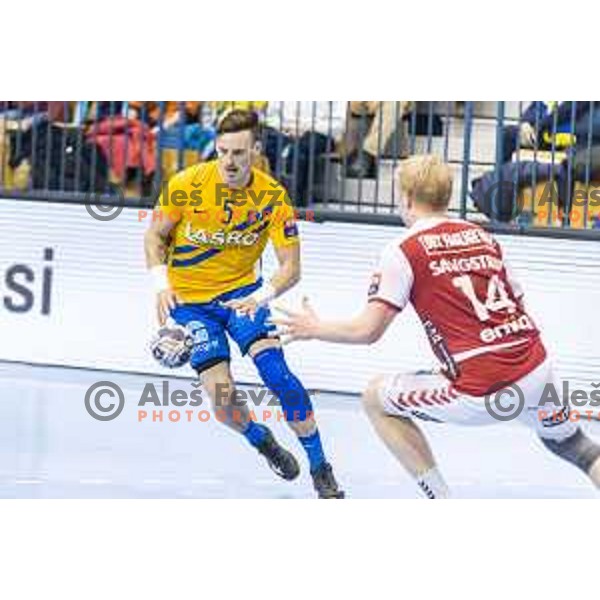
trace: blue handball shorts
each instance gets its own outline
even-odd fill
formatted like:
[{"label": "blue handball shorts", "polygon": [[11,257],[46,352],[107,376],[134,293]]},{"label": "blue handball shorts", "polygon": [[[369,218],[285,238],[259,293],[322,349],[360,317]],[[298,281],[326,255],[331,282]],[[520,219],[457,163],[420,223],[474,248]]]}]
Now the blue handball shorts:
[{"label": "blue handball shorts", "polygon": [[219,296],[209,303],[185,304],[179,305],[171,312],[171,316],[178,324],[187,328],[193,338],[194,348],[190,361],[191,367],[200,372],[209,368],[220,362],[230,360],[230,347],[228,341],[227,334],[237,343],[242,355],[246,355],[252,344],[258,340],[269,337],[270,333],[276,329],[274,325],[270,325],[266,323],[271,314],[268,307],[260,307],[252,320],[249,316],[238,316],[234,310],[225,307],[221,304],[227,300],[242,298],[251,294],[261,286],[261,281],[251,285],[245,286]]}]

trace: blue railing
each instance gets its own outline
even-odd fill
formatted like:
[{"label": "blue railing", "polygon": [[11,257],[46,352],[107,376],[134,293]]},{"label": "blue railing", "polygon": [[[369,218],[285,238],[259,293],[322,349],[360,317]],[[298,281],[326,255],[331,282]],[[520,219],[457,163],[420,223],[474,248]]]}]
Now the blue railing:
[{"label": "blue railing", "polygon": [[151,204],[163,181],[184,167],[213,157],[216,119],[231,106],[256,110],[262,123],[260,150],[256,164],[284,182],[298,207],[309,207],[331,218],[377,222],[398,221],[398,193],[393,174],[403,158],[416,153],[439,153],[452,167],[456,178],[451,209],[459,216],[518,231],[549,231],[572,234],[584,230],[594,237],[600,227],[600,116],[593,101],[551,102],[472,102],[354,101],[350,102],[230,101],[160,101],[18,102],[0,101],[0,196],[7,197],[79,201],[93,194]]}]

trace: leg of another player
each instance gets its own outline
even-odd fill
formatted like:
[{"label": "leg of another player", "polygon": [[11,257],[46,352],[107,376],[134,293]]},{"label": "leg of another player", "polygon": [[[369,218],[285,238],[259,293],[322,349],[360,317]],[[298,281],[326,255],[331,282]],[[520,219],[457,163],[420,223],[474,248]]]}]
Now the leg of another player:
[{"label": "leg of another player", "polygon": [[589,474],[591,479],[596,486],[596,487],[600,488],[600,458],[598,458],[593,464],[590,469]]},{"label": "leg of another player", "polygon": [[379,376],[371,382],[363,395],[363,402],[367,415],[379,436],[391,452],[415,479],[423,492],[429,499],[445,498],[449,497],[449,490],[438,470],[429,444],[420,429],[411,419],[389,415],[385,412],[381,400],[381,389],[384,378]]},{"label": "leg of another player", "polygon": [[211,399],[216,418],[235,431],[242,434],[267,460],[271,469],[281,477],[288,480],[296,478],[300,471],[299,466],[293,455],[278,444],[271,432],[266,426],[254,422],[250,417],[250,413],[247,406],[243,403],[235,403],[235,386],[228,362],[223,361],[205,370],[199,375],[204,389]]},{"label": "leg of another player", "polygon": [[[585,434],[578,426],[573,433],[567,437],[563,436],[556,439],[546,439],[540,436],[540,439],[547,449],[560,458],[572,464],[588,475],[596,487],[600,488],[600,445]],[[566,421],[564,425],[568,432],[569,425],[573,425],[571,421]]]},{"label": "leg of another player", "polygon": [[249,353],[255,364],[262,380],[272,393],[278,397],[286,418],[287,423],[297,436],[300,443],[304,449],[308,459],[314,486],[320,498],[344,498],[344,493],[339,488],[334,476],[332,468],[325,455],[309,394],[300,381],[289,369],[282,350],[278,341],[271,339],[262,339],[255,342],[249,349]]}]

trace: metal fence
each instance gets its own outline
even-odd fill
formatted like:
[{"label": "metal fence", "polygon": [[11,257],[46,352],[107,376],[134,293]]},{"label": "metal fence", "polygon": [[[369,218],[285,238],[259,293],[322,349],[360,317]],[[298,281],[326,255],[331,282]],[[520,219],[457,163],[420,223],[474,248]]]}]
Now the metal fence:
[{"label": "metal fence", "polygon": [[493,102],[337,101],[296,102],[288,101],[162,101],[0,102],[0,197],[82,202],[94,195],[117,202],[151,206],[164,180],[183,168],[214,157],[216,119],[231,106],[257,111],[262,126],[257,167],[268,170],[286,185],[297,206],[312,209],[318,217],[368,222],[398,222],[398,192],[393,176],[402,159],[417,153],[437,153],[453,167],[455,183],[451,210],[459,216],[511,231],[594,237],[600,232],[600,117],[593,101],[544,102],[540,101]]}]

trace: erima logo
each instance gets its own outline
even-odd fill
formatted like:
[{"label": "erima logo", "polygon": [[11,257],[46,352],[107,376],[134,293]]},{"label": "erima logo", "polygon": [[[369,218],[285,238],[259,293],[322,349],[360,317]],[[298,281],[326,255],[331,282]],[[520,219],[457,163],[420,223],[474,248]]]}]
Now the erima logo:
[{"label": "erima logo", "polygon": [[368,292],[368,297],[376,296],[379,291],[381,282],[381,273],[376,273],[372,276]]},{"label": "erima logo", "polygon": [[488,328],[481,330],[480,335],[480,339],[487,344],[501,340],[508,336],[526,331],[534,331],[535,327],[533,323],[527,315],[522,315],[517,319]]}]

